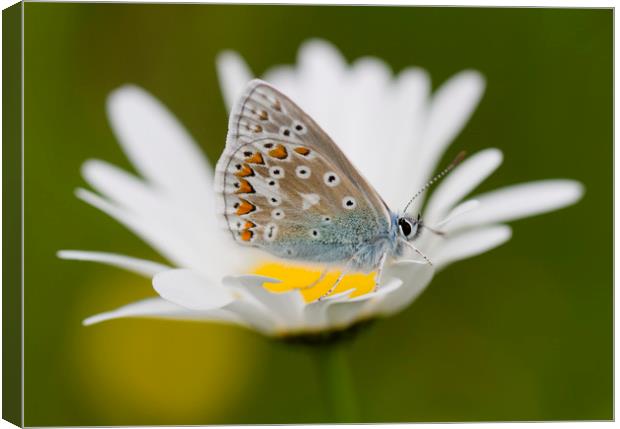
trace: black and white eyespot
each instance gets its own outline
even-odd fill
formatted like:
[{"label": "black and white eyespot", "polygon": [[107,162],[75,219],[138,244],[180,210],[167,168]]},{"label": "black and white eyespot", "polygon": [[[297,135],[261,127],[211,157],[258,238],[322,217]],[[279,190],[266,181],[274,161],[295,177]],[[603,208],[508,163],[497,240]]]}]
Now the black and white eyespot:
[{"label": "black and white eyespot", "polygon": [[269,168],[269,173],[272,178],[280,179],[284,177],[285,173],[283,168],[279,166],[274,166]]},{"label": "black and white eyespot", "polygon": [[311,175],[311,171],[309,167],[305,166],[297,166],[296,169],[296,176],[302,179],[308,179]]},{"label": "black and white eyespot", "polygon": [[327,224],[331,223],[332,220],[330,216],[324,216],[322,219],[323,223]]},{"label": "black and white eyespot", "polygon": [[278,229],[277,225],[273,223],[268,223],[265,227],[263,234],[264,239],[267,241],[272,241],[276,238],[278,230]]},{"label": "black and white eyespot", "polygon": [[268,179],[266,182],[269,187],[273,189],[275,189],[279,188],[279,185],[277,180],[273,179]]},{"label": "black and white eyespot", "polygon": [[278,196],[272,195],[274,196],[269,196],[268,199],[269,204],[273,206],[278,206],[280,205],[282,201],[280,197]]},{"label": "black and white eyespot", "polygon": [[347,196],[342,199],[342,205],[344,209],[348,209],[349,210],[354,209],[357,205],[356,201],[353,197],[349,196]]},{"label": "black and white eyespot", "polygon": [[317,229],[311,229],[310,232],[310,236],[315,239],[319,238],[320,236],[320,231]]},{"label": "black and white eyespot", "polygon": [[335,173],[330,171],[324,174],[323,179],[325,184],[330,187],[334,187],[336,186],[340,183],[340,179],[339,176]]},{"label": "black and white eyespot", "polygon": [[294,132],[299,135],[302,135],[306,133],[307,131],[306,125],[298,121],[295,121],[292,127]]},{"label": "black and white eyespot", "polygon": [[284,218],[285,215],[283,210],[278,208],[273,210],[272,210],[271,214],[273,219],[279,220]]},{"label": "black and white eyespot", "polygon": [[280,134],[286,137],[290,137],[292,132],[291,133],[291,129],[288,127],[281,127],[279,133],[280,131]]}]

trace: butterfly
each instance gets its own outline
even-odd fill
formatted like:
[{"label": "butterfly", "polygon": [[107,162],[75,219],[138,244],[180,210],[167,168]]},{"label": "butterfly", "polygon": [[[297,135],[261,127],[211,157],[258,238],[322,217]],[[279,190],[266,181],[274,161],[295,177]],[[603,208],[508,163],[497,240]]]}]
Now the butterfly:
[{"label": "butterfly", "polygon": [[[345,269],[325,296],[332,292],[348,270],[368,272],[377,270],[376,280],[377,284],[387,257],[399,258],[409,248],[418,253],[430,264],[430,260],[411,243],[419,236],[424,225],[421,218],[407,215],[405,210],[400,214],[391,211],[375,189],[362,176],[333,141],[308,114],[278,90],[264,81],[256,79],[249,82],[243,94],[234,105],[231,112],[225,149],[216,166],[215,185],[226,226],[238,243],[259,248],[281,258],[317,263],[344,265]],[[433,182],[448,172],[457,162],[453,162],[449,167],[437,176],[412,198],[407,206]]]}]

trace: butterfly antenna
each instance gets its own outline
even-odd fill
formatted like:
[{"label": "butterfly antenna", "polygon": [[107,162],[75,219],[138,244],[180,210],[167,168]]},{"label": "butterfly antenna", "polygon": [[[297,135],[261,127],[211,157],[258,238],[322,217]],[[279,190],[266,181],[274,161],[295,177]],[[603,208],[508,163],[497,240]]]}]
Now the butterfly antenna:
[{"label": "butterfly antenna", "polygon": [[404,208],[403,213],[406,213],[408,208],[412,204],[414,200],[427,190],[432,185],[447,174],[457,165],[464,159],[466,155],[466,151],[461,151],[455,158],[444,170],[439,173],[429,181],[412,197]]},{"label": "butterfly antenna", "polygon": [[405,240],[403,243],[408,246],[415,252],[421,256],[430,266],[433,266],[433,264],[429,258],[422,252],[416,247],[411,243]]}]

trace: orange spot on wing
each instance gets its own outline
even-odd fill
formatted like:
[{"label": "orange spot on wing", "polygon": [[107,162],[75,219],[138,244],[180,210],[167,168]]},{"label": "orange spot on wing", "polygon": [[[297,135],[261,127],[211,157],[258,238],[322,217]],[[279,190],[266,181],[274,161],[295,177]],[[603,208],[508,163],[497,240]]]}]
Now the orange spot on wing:
[{"label": "orange spot on wing", "polygon": [[255,174],[254,173],[253,169],[246,164],[245,164],[234,174],[238,177],[245,177],[252,176]]},{"label": "orange spot on wing", "polygon": [[254,193],[255,191],[251,184],[246,180],[242,179],[240,179],[236,193],[236,194],[247,193]]},{"label": "orange spot on wing", "polygon": [[240,199],[239,205],[238,205],[236,213],[238,215],[244,215],[252,212],[256,210],[256,206],[255,206],[246,200],[244,199]]},{"label": "orange spot on wing", "polygon": [[279,144],[273,149],[269,151],[269,155],[272,157],[279,159],[285,159],[288,155],[286,148],[283,145]]},{"label": "orange spot on wing", "polygon": [[304,147],[301,146],[299,147],[294,148],[294,151],[303,156],[307,156],[310,152],[310,150]]},{"label": "orange spot on wing", "polygon": [[244,231],[246,229],[250,229],[255,227],[257,225],[251,221],[246,221],[243,227]]},{"label": "orange spot on wing", "polygon": [[264,160],[261,154],[262,153],[257,152],[253,154],[246,158],[246,162],[254,164],[260,164],[260,165],[264,164]]},{"label": "orange spot on wing", "polygon": [[254,234],[252,231],[248,230],[243,230],[240,234],[240,236],[241,240],[246,241],[250,241]]}]

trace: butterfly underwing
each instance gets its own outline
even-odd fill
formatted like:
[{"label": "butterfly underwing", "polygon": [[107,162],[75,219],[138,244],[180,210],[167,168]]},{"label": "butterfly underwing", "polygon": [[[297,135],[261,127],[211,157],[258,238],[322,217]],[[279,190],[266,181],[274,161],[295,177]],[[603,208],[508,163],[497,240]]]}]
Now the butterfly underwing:
[{"label": "butterfly underwing", "polygon": [[317,123],[290,99],[272,86],[260,80],[253,80],[247,86],[243,94],[234,105],[230,116],[226,147],[217,164],[215,178],[221,213],[233,238],[240,244],[257,247],[279,257],[310,262],[342,264],[358,270],[369,271],[376,269],[384,260],[386,254],[395,254],[403,252],[399,237],[405,226],[413,236],[417,223],[408,220],[409,225],[402,225],[403,219],[392,213],[379,195],[348,160],[345,155]]}]

